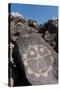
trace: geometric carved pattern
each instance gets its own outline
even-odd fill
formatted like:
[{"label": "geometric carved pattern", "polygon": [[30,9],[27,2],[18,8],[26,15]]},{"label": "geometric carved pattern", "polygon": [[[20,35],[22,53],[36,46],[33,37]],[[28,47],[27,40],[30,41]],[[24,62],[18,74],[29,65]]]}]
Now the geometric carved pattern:
[{"label": "geometric carved pattern", "polygon": [[47,49],[48,48],[42,45],[35,45],[33,46],[29,46],[26,52],[23,56],[25,57],[23,57],[24,59],[24,65],[28,68],[27,72],[29,73],[27,74],[34,74],[35,77],[38,78],[42,75],[43,77],[47,77],[48,76],[48,72],[52,70],[52,64],[54,61],[54,59],[51,54],[51,51]]}]

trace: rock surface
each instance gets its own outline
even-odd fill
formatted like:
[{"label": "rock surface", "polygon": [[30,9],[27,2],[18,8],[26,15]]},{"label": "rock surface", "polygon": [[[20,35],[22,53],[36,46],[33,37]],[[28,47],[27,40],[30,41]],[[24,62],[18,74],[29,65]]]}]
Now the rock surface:
[{"label": "rock surface", "polygon": [[[57,42],[58,33],[57,29],[58,31],[57,20],[56,22],[54,21],[55,22],[51,21],[47,21],[49,22],[45,24],[40,28],[36,21],[30,20],[26,20],[22,17],[15,16],[15,18],[13,15],[9,15],[9,37],[10,35],[9,40],[9,52],[10,50],[9,57],[9,86],[18,86],[35,85],[51,84],[55,84],[58,83],[58,56],[57,54],[58,50],[58,46],[56,42]],[[42,37],[41,35],[42,33]]]},{"label": "rock surface", "polygon": [[58,51],[58,19],[53,19],[55,20],[50,20],[42,25],[41,24],[38,32],[42,34],[42,36],[46,42],[48,42],[53,48],[57,53]]}]

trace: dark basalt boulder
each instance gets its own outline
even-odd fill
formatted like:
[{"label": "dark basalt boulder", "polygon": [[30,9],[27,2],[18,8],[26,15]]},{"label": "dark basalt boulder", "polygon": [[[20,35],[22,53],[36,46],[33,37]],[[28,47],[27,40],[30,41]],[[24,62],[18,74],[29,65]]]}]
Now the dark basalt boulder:
[{"label": "dark basalt boulder", "polygon": [[[44,41],[44,39],[46,32],[45,33],[43,36],[44,37],[41,37],[41,33],[39,32],[38,34],[38,28],[37,30],[38,24],[37,26],[36,22],[31,21],[27,21],[21,18],[17,17],[12,17],[12,15],[9,19],[9,78],[8,76],[9,80],[9,86],[21,86],[36,85],[51,84],[57,84],[58,82],[58,56],[54,49],[50,46],[48,42],[47,43],[45,39]],[[54,40],[56,37],[53,38],[53,39]],[[55,48],[57,49],[56,46]],[[48,36],[47,34],[46,36]],[[12,77],[12,81],[11,79]],[[45,30],[45,27],[44,28]]]},{"label": "dark basalt boulder", "polygon": [[[54,84],[58,83],[58,56],[57,54],[50,45],[43,40],[43,38],[41,38],[40,34],[36,33],[33,33],[28,37],[25,36],[25,37],[22,35],[20,35],[16,41],[17,44],[19,48],[18,51],[19,49],[19,54],[21,55],[21,60],[19,60],[20,63],[21,61],[22,60],[23,63],[25,68],[25,74],[27,78],[32,85],[49,84]],[[41,72],[39,71],[41,68]],[[37,65],[38,62],[38,67]]]},{"label": "dark basalt boulder", "polygon": [[46,41],[52,46],[54,50],[58,53],[58,19],[54,20],[50,20],[42,25],[40,25],[40,28],[38,32],[42,34],[42,36],[44,39]]},{"label": "dark basalt boulder", "polygon": [[32,27],[36,29],[39,29],[38,26],[37,22],[33,20],[28,20],[28,24],[31,28]]}]

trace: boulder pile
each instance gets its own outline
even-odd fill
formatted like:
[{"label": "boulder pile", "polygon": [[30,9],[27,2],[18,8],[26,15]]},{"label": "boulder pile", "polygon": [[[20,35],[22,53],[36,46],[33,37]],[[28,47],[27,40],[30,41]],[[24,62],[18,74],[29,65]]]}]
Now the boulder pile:
[{"label": "boulder pile", "polygon": [[14,16],[14,14],[9,14],[9,18],[8,16],[9,22],[8,21],[9,25],[9,41],[8,39],[9,43],[8,42],[9,46],[9,60],[8,65],[9,63],[9,68],[8,72],[9,72],[8,78],[9,82],[9,86],[22,86],[33,85],[50,84],[54,84],[58,83],[58,54],[57,56],[58,52],[58,19],[54,20],[50,20],[42,25],[38,25],[36,21],[32,20],[26,20],[24,17],[17,15]]}]

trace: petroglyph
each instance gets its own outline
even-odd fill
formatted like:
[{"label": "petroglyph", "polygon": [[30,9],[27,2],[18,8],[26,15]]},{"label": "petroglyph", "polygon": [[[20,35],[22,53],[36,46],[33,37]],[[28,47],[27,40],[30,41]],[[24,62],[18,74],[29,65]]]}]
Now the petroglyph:
[{"label": "petroglyph", "polygon": [[33,45],[35,46],[31,45],[33,46],[29,46],[28,50],[26,52],[23,56],[25,60],[24,59],[24,64],[27,68],[28,66],[28,71],[27,69],[28,74],[34,74],[35,77],[38,78],[42,75],[43,77],[47,77],[48,76],[48,72],[52,70],[52,63],[54,62],[54,58],[52,57],[50,49],[49,51],[48,48],[42,45]]}]

